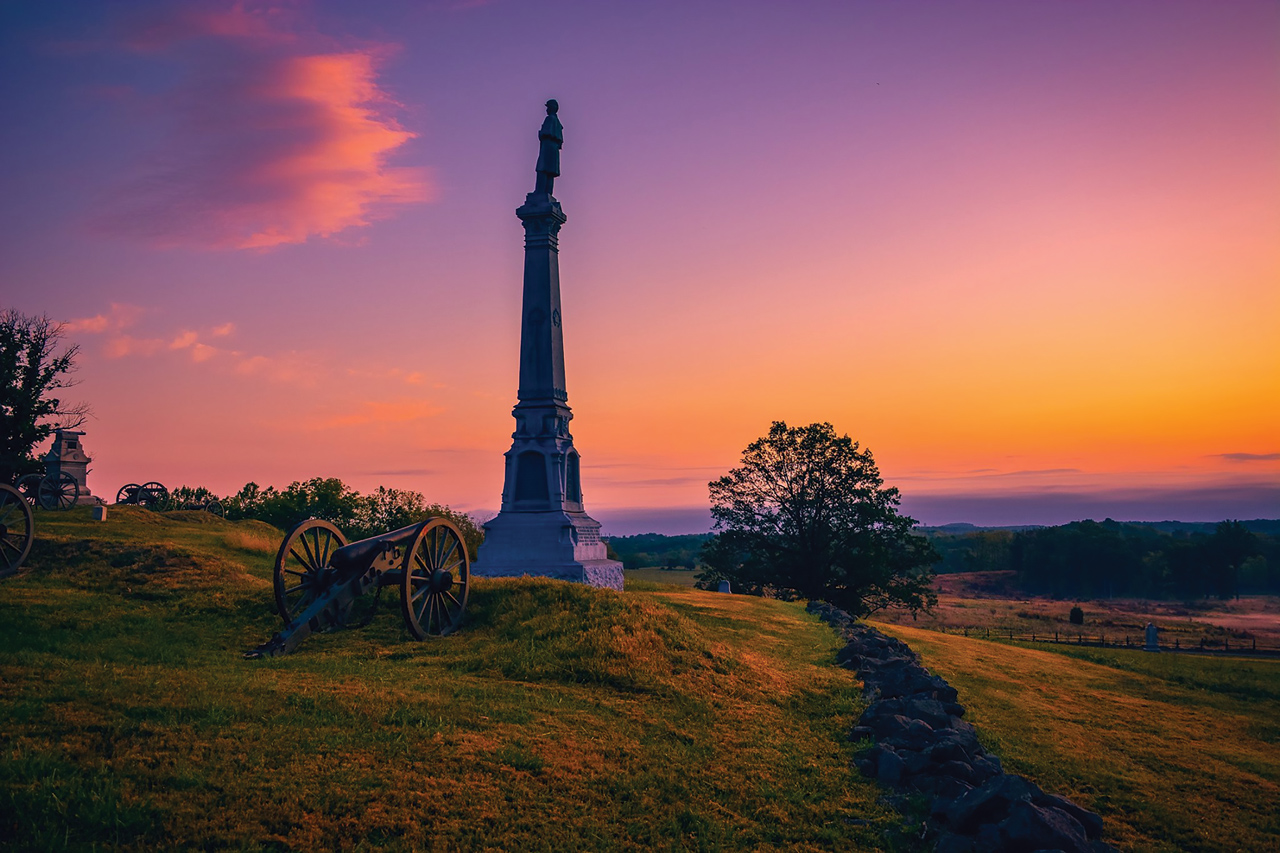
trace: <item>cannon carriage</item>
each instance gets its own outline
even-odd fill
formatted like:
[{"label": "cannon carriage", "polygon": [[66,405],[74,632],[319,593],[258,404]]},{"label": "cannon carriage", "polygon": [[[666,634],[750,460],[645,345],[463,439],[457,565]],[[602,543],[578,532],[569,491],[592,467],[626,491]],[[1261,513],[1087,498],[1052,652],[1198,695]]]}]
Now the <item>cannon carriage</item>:
[{"label": "cannon carriage", "polygon": [[122,486],[117,493],[115,503],[119,505],[134,505],[151,509],[160,509],[169,501],[169,491],[162,483],[150,481],[142,484],[130,483]]},{"label": "cannon carriage", "polygon": [[276,609],[286,625],[269,640],[245,654],[250,659],[286,655],[313,633],[368,624],[375,614],[382,590],[391,586],[399,592],[400,613],[410,634],[418,640],[448,635],[461,626],[470,590],[470,562],[460,530],[446,518],[436,517],[384,534],[348,544],[338,527],[324,520],[310,519],[296,526],[283,540],[276,559],[273,576]]},{"label": "cannon carriage", "polygon": [[71,474],[64,471],[53,474],[43,474],[37,473],[24,475],[17,480],[14,486],[28,505],[49,510],[67,510],[77,505],[82,492],[78,483]]},{"label": "cannon carriage", "polygon": [[225,509],[221,501],[211,496],[183,500],[182,495],[192,491],[181,488],[172,493],[160,482],[150,481],[142,484],[130,483],[122,486],[117,493],[115,503],[119,505],[132,505],[154,510],[178,509],[183,510],[202,510],[220,517],[225,517]]}]

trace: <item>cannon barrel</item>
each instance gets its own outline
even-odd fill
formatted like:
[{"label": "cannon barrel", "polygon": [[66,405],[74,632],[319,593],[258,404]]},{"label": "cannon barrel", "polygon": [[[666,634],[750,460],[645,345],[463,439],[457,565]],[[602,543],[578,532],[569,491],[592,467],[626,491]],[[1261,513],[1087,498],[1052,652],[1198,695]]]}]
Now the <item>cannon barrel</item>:
[{"label": "cannon barrel", "polygon": [[380,557],[386,556],[389,551],[397,552],[407,547],[418,533],[422,525],[418,523],[340,547],[329,556],[329,566],[338,571],[341,577],[365,571]]}]

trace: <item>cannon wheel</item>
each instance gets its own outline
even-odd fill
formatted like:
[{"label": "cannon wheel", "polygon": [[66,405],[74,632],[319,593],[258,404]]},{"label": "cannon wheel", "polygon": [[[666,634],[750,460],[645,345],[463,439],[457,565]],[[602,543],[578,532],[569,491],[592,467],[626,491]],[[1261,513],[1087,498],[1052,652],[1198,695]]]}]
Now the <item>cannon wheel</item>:
[{"label": "cannon wheel", "polygon": [[219,517],[225,517],[225,509],[222,503],[218,499],[213,499],[204,505],[203,509],[212,514]]},{"label": "cannon wheel", "polygon": [[37,473],[31,473],[23,476],[16,481],[15,486],[29,506],[33,507],[39,505],[39,488],[41,483],[45,476]]},{"label": "cannon wheel", "polygon": [[323,571],[327,568],[330,555],[346,543],[346,539],[336,526],[324,520],[309,519],[296,526],[283,541],[276,559],[274,573],[274,586],[277,611],[287,624],[295,614],[300,613],[318,594]]},{"label": "cannon wheel", "polygon": [[168,489],[158,482],[151,481],[139,486],[135,501],[138,505],[150,509],[157,510],[168,501],[169,495]]},{"label": "cannon wheel", "polygon": [[32,546],[34,525],[31,507],[17,488],[4,484],[0,484],[0,578],[15,574],[28,555]]},{"label": "cannon wheel", "polygon": [[406,554],[401,576],[401,607],[406,625],[414,637],[421,640],[429,636],[445,636],[456,630],[461,624],[469,594],[469,561],[465,544],[458,529],[445,518],[435,518],[425,522]]},{"label": "cannon wheel", "polygon": [[38,492],[40,505],[45,509],[52,510],[56,509],[63,510],[69,509],[75,505],[79,496],[79,486],[73,477],[66,472],[60,472],[57,477],[47,476],[41,481]]},{"label": "cannon wheel", "polygon": [[132,483],[121,487],[116,496],[115,503],[129,505],[138,503],[138,494],[141,488],[140,484]]}]

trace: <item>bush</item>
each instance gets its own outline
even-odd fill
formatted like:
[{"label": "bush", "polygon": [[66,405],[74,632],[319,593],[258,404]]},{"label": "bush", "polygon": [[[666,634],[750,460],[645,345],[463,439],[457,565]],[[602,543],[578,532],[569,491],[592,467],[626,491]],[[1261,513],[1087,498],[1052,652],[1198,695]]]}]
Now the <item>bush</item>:
[{"label": "bush", "polygon": [[1069,614],[1069,620],[1071,624],[1078,625],[1083,625],[1084,621],[1084,611],[1078,606],[1073,606]]}]

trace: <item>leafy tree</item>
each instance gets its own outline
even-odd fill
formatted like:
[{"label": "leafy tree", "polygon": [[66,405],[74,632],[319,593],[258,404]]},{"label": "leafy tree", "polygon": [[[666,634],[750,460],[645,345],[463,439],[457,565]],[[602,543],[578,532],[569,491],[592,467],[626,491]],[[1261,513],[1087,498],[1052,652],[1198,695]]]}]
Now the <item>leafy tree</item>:
[{"label": "leafy tree", "polygon": [[929,541],[911,532],[916,520],[898,513],[899,491],[885,487],[871,453],[846,436],[838,436],[829,422],[793,428],[782,422],[774,422],[767,436],[752,442],[743,453],[741,466],[709,484],[716,537],[705,546],[701,556],[708,569],[699,577],[702,586],[712,587],[722,579],[729,580],[736,591],[825,600],[859,616],[890,606],[904,606],[913,613],[936,604],[930,567],[938,558]]},{"label": "leafy tree", "polygon": [[476,559],[478,547],[483,538],[483,531],[470,516],[440,504],[426,504],[424,496],[416,491],[388,488],[379,486],[374,492],[358,498],[355,525],[348,533],[354,538],[365,538],[414,524],[429,517],[445,517],[457,526],[472,560]]},{"label": "leafy tree", "polygon": [[45,316],[27,316],[11,309],[0,310],[0,481],[10,481],[14,476],[38,470],[40,466],[32,455],[33,448],[58,428],[73,429],[83,424],[91,413],[85,404],[69,404],[53,394],[76,383],[67,376],[74,371],[78,345],[72,344],[58,352],[66,327]]},{"label": "leafy tree", "polygon": [[1238,588],[1241,567],[1246,560],[1259,552],[1258,538],[1238,521],[1221,521],[1204,545],[1205,561],[1211,572],[1213,594],[1223,599],[1238,595]]}]

